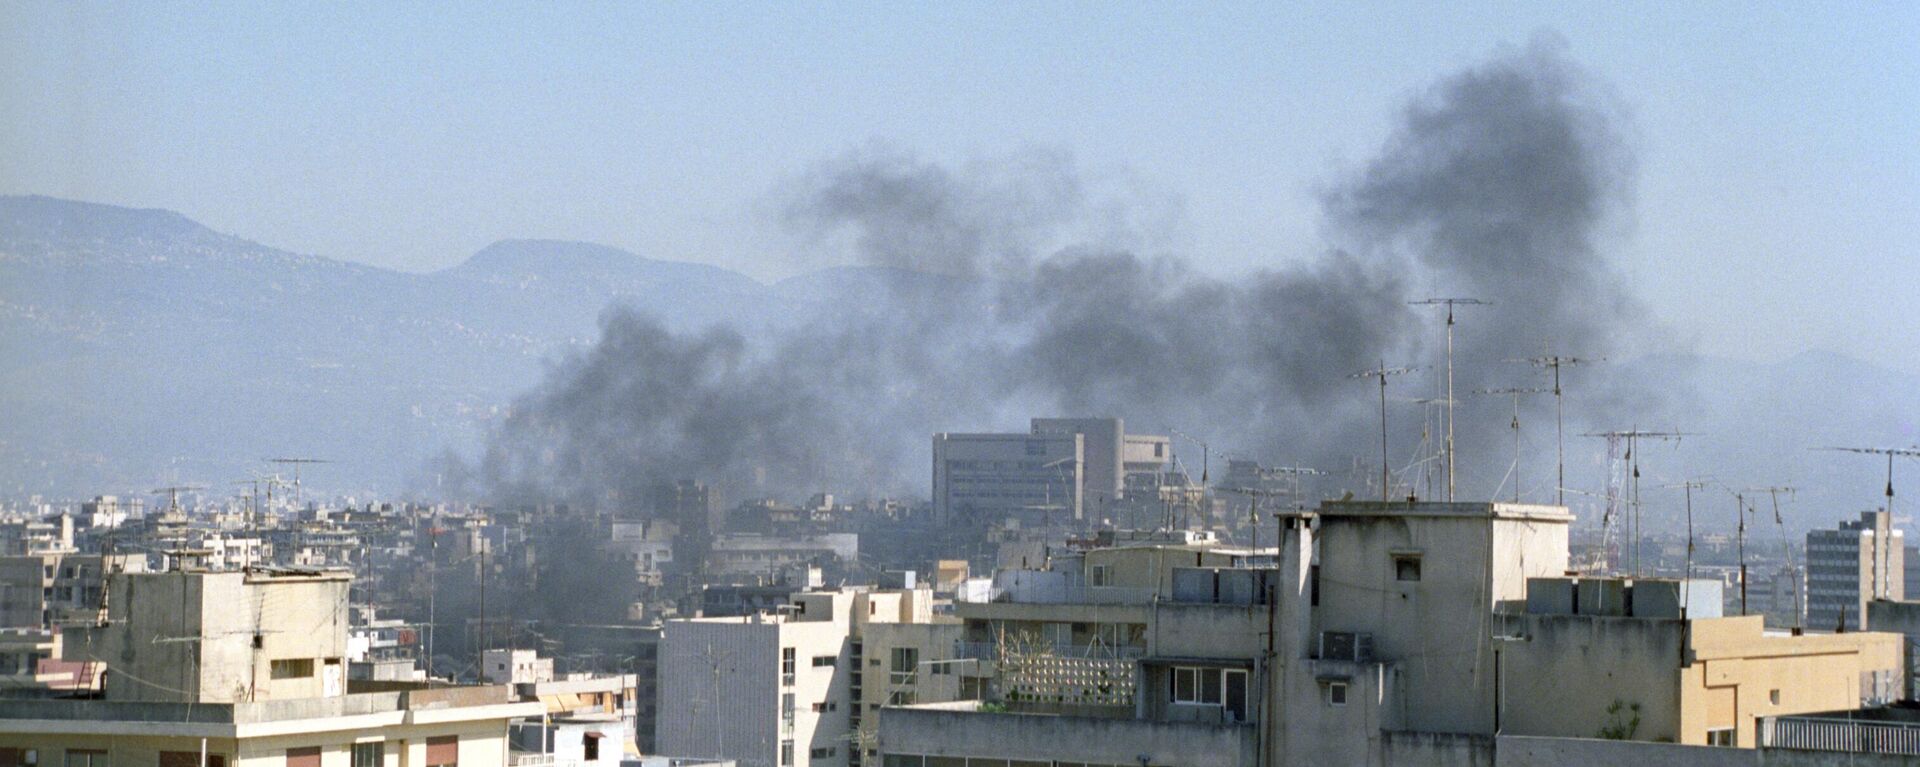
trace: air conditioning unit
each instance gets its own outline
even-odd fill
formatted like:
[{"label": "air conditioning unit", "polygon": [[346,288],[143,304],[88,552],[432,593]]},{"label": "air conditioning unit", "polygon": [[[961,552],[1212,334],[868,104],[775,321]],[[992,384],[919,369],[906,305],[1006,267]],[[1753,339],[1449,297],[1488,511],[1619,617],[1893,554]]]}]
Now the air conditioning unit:
[{"label": "air conditioning unit", "polygon": [[1318,657],[1322,659],[1355,662],[1370,662],[1373,658],[1373,639],[1371,633],[1337,632],[1322,632],[1320,636]]}]

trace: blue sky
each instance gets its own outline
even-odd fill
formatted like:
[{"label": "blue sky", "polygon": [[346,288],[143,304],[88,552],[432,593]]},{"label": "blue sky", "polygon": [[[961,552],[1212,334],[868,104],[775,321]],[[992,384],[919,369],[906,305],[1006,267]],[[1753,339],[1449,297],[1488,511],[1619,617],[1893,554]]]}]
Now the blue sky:
[{"label": "blue sky", "polygon": [[816,162],[874,141],[952,164],[1037,147],[1070,152],[1087,173],[1137,185],[1182,202],[1174,250],[1207,271],[1227,275],[1307,257],[1326,247],[1316,194],[1374,154],[1406,100],[1437,79],[1546,29],[1565,37],[1571,56],[1611,86],[1631,111],[1640,173],[1634,205],[1607,247],[1651,309],[1708,354],[1768,360],[1823,347],[1920,372],[1920,4],[1651,3],[1202,5],[1109,3],[428,5],[102,4],[6,3],[0,14],[0,190],[178,210],[213,227],[282,248],[408,270],[445,268],[500,237],[548,237],[606,242],[652,257],[715,263],[771,280],[835,259],[832,253],[802,257],[769,220],[771,190]]}]

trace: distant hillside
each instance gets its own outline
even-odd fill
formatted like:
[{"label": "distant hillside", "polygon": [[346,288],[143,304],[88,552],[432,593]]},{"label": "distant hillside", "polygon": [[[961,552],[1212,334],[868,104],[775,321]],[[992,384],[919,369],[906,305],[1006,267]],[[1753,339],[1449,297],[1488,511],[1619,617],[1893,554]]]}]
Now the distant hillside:
[{"label": "distant hillside", "polygon": [[[266,455],[305,455],[335,459],[314,478],[328,488],[394,492],[429,458],[448,446],[469,450],[503,407],[537,381],[546,361],[596,336],[596,319],[611,302],[643,307],[682,329],[726,321],[750,333],[787,327],[827,312],[859,311],[884,291],[950,292],[956,278],[841,267],[767,284],[712,266],[656,260],[595,244],[534,240],[496,242],[456,267],[422,276],[290,253],[208,229],[178,214],[34,197],[0,197],[0,493],[70,497],[188,481],[219,483],[243,478]],[[1678,526],[1678,494],[1656,485],[1705,474],[1739,487],[1790,483],[1805,488],[1788,512],[1792,524],[1825,524],[1878,502],[1885,465],[1868,458],[1810,451],[1810,446],[1920,443],[1920,378],[1837,355],[1812,351],[1771,365],[1712,358],[1651,358],[1615,363],[1632,376],[1663,383],[1685,423],[1610,424],[1604,393],[1569,390],[1569,418],[1590,417],[1600,428],[1677,427],[1701,436],[1643,449],[1649,529]],[[1569,483],[1600,489],[1606,458],[1599,440],[1569,437]],[[1551,432],[1527,424],[1529,487],[1551,466]],[[1731,504],[1716,490],[1696,505],[1703,528],[1731,527]],[[1920,499],[1920,460],[1898,466],[1907,495]],[[1500,477],[1475,477],[1472,482],[1492,486]]]},{"label": "distant hillside", "polygon": [[0,492],[63,496],[171,481],[235,480],[266,454],[312,454],[343,461],[326,470],[343,486],[390,490],[442,446],[469,446],[502,405],[536,381],[544,360],[595,337],[595,320],[611,301],[644,307],[680,327],[733,319],[751,327],[781,315],[779,296],[746,276],[709,266],[653,260],[604,246],[550,241],[507,241],[490,246],[459,267],[419,276],[282,251],[211,231],[177,214],[34,197],[0,197]]}]

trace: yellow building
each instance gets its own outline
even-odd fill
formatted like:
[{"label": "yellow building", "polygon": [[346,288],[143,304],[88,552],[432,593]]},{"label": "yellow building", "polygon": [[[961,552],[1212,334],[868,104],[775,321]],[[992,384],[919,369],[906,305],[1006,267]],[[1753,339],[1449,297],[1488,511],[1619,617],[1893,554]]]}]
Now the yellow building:
[{"label": "yellow building", "polygon": [[1512,623],[1499,644],[1502,732],[1508,734],[1620,739],[1745,747],[1755,746],[1757,717],[1853,709],[1897,699],[1903,674],[1903,638],[1898,634],[1875,632],[1796,636],[1765,632],[1761,616],[1692,619],[1595,615],[1529,615]]}]

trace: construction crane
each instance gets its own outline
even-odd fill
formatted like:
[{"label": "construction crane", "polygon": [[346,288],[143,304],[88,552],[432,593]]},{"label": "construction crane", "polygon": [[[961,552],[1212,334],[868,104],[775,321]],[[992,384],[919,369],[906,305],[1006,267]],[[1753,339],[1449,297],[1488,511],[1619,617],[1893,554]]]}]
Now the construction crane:
[{"label": "construction crane", "polygon": [[[1629,549],[1633,572],[1636,577],[1640,574],[1640,548],[1643,528],[1640,499],[1640,479],[1639,460],[1634,449],[1640,439],[1651,439],[1665,441],[1675,441],[1699,434],[1674,431],[1664,432],[1646,431],[1636,429],[1590,433],[1583,436],[1602,437],[1607,439],[1611,448],[1624,440],[1626,447],[1625,461],[1630,472],[1627,489],[1628,493],[1628,509],[1630,516],[1628,526],[1630,532]],[[1609,523],[1614,513],[1611,497],[1607,515]]]},{"label": "construction crane", "polygon": [[305,457],[280,457],[264,459],[269,463],[279,464],[285,466],[290,466],[293,474],[294,504],[297,509],[301,505],[301,496],[300,472],[303,465],[332,463],[332,461],[325,459]]},{"label": "construction crane", "polygon": [[1431,298],[1408,302],[1412,305],[1446,306],[1446,336],[1447,368],[1445,401],[1447,402],[1445,444],[1447,476],[1447,502],[1455,501],[1455,479],[1454,420],[1453,403],[1454,399],[1454,341],[1455,307],[1459,305],[1490,305],[1490,302],[1472,298]]},{"label": "construction crane", "polygon": [[205,489],[205,485],[189,484],[187,485],[171,486],[153,489],[149,493],[153,495],[164,494],[169,495],[169,504],[166,511],[179,511],[178,497],[181,492],[192,492]]},{"label": "construction crane", "polygon": [[1544,393],[1552,393],[1553,389],[1529,388],[1498,388],[1496,389],[1478,389],[1473,393],[1485,395],[1507,395],[1512,398],[1513,406],[1512,418],[1510,425],[1513,435],[1514,458],[1512,472],[1514,480],[1514,500],[1516,504],[1521,502],[1521,436],[1518,404],[1522,395]]},{"label": "construction crane", "polygon": [[1388,449],[1388,436],[1386,410],[1386,397],[1387,381],[1391,377],[1419,371],[1426,366],[1414,366],[1394,368],[1387,368],[1383,359],[1378,368],[1348,375],[1352,379],[1375,378],[1379,384],[1379,401],[1380,405],[1382,470],[1381,497],[1382,502],[1390,499],[1391,491],[1390,468]]},{"label": "construction crane", "polygon": [[1556,415],[1557,465],[1556,486],[1556,505],[1564,506],[1565,481],[1563,388],[1561,382],[1561,368],[1566,366],[1604,361],[1604,358],[1579,358],[1549,354],[1544,356],[1519,359],[1510,361],[1526,363],[1551,370],[1553,383],[1551,391],[1555,399]]}]

